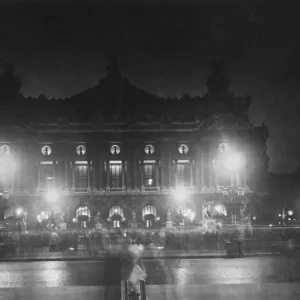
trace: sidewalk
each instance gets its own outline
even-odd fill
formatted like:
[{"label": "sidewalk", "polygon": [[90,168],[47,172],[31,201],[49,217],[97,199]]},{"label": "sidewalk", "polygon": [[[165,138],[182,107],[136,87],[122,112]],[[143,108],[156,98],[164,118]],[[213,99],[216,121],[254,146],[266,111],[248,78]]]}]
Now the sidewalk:
[{"label": "sidewalk", "polygon": [[[80,251],[76,252],[72,251],[68,251],[64,252],[42,252],[30,254],[20,255],[13,257],[4,257],[0,259],[0,261],[11,262],[18,262],[25,261],[23,262],[38,261],[65,261],[96,260],[103,261],[105,257],[105,251],[98,251],[98,253],[93,255],[89,255],[86,251]],[[163,249],[165,250],[145,250],[143,258],[144,260],[167,259],[196,259],[225,258],[229,257],[224,250],[215,251],[207,252],[209,251],[189,250],[187,253],[186,251]],[[272,255],[272,253],[267,252],[265,253],[244,253],[244,257],[260,256],[267,255]]]}]

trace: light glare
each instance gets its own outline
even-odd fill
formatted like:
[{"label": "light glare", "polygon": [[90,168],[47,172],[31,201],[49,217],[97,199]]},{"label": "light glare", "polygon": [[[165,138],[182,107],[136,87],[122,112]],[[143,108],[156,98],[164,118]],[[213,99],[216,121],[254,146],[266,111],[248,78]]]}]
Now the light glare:
[{"label": "light glare", "polygon": [[242,163],[242,159],[240,155],[238,154],[230,154],[225,160],[225,166],[228,170],[232,171],[236,171],[241,167]]},{"label": "light glare", "polygon": [[55,201],[58,200],[59,196],[60,196],[58,192],[55,190],[51,190],[47,192],[46,196],[47,200],[51,201]]}]

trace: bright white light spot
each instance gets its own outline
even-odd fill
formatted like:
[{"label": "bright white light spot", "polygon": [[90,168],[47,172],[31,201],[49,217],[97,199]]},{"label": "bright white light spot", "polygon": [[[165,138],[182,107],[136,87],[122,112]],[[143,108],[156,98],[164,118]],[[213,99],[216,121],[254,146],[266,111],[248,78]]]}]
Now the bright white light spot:
[{"label": "bright white light spot", "polygon": [[18,208],[16,211],[16,213],[19,217],[21,215],[23,211],[22,208]]},{"label": "bright white light spot", "polygon": [[47,200],[55,202],[57,199],[58,201],[59,196],[60,196],[58,192],[55,190],[49,190],[46,195]]},{"label": "bright white light spot", "polygon": [[269,227],[272,227],[272,224],[270,224]]},{"label": "bright white light spot", "polygon": [[73,218],[73,223],[77,222],[76,221],[76,218]]},{"label": "bright white light spot", "polygon": [[181,201],[185,200],[186,196],[187,196],[187,192],[185,188],[183,187],[177,187],[174,193],[174,197],[178,200]]},{"label": "bright white light spot", "polygon": [[215,210],[219,213],[221,213],[221,207],[222,206],[218,205],[216,207],[215,205]]},{"label": "bright white light spot", "polygon": [[230,154],[225,160],[225,166],[228,170],[233,171],[237,171],[242,165],[242,159],[240,155],[238,154]]},{"label": "bright white light spot", "polygon": [[293,211],[291,210],[289,210],[288,213],[289,216],[292,216],[293,215]]},{"label": "bright white light spot", "polygon": [[15,166],[16,166],[14,161],[13,160],[10,156],[0,157],[0,173],[3,174],[10,173],[15,171]]},{"label": "bright white light spot", "polygon": [[159,221],[160,219],[160,217],[155,218]]},{"label": "bright white light spot", "polygon": [[277,215],[280,217],[283,215],[279,214]]},{"label": "bright white light spot", "polygon": [[253,220],[256,220],[256,217],[254,215]]}]

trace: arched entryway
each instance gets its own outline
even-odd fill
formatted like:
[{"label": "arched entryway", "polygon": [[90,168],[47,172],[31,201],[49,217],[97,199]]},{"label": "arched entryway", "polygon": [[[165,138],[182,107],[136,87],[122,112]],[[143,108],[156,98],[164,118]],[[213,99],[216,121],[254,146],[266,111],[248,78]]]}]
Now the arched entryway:
[{"label": "arched entryway", "polygon": [[155,223],[157,216],[157,212],[156,208],[152,205],[146,205],[142,210],[142,220],[144,221],[147,228],[153,227]]},{"label": "arched entryway", "polygon": [[17,205],[17,204],[10,207],[8,207],[4,212],[4,218],[7,222],[6,221],[7,225],[8,223],[9,229],[15,230],[14,229],[22,230],[26,230],[27,226],[27,219],[28,213],[26,209],[23,205]]},{"label": "arched entryway", "polygon": [[124,212],[123,207],[115,205],[117,206],[112,206],[109,210],[108,216],[109,220],[114,228],[120,228],[121,226],[122,221],[124,218]]},{"label": "arched entryway", "polygon": [[87,223],[90,221],[91,217],[91,212],[88,206],[84,205],[79,205],[81,206],[77,207],[75,214],[75,220],[80,223],[82,228],[87,226]]}]

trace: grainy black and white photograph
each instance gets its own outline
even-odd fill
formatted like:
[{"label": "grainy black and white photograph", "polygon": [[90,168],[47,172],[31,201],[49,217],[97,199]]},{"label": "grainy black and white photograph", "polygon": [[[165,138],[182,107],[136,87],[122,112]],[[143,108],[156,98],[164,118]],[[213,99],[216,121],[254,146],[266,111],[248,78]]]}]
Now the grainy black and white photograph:
[{"label": "grainy black and white photograph", "polygon": [[300,300],[300,6],[286,1],[205,0],[0,0],[0,300],[270,300]]}]

